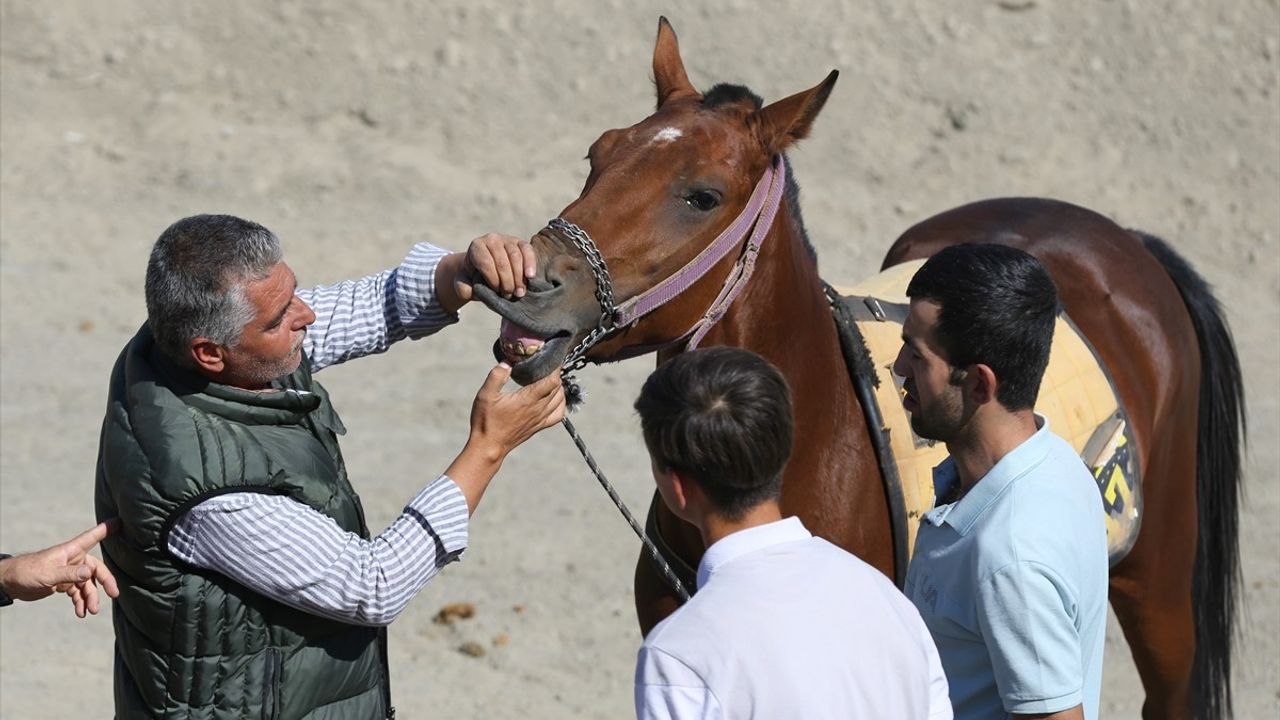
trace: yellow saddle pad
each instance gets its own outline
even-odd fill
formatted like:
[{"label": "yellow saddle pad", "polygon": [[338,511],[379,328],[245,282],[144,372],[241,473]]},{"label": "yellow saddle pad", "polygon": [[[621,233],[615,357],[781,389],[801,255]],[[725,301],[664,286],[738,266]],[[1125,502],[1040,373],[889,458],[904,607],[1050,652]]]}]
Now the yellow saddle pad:
[{"label": "yellow saddle pad", "polygon": [[[1105,509],[1111,565],[1123,558],[1136,539],[1141,513],[1140,479],[1128,421],[1107,374],[1090,345],[1064,314],[1058,317],[1049,361],[1037,401],[1036,411],[1049,419],[1054,432],[1071,443],[1097,480]],[[902,402],[902,379],[891,370],[902,343],[901,332],[909,301],[905,294],[906,285],[924,260],[895,266],[854,286],[836,289],[851,308],[872,360],[878,380],[875,396],[904,499],[905,522],[894,522],[895,528],[905,528],[907,553],[912,552],[920,519],[935,503],[932,469],[947,456],[945,445],[915,435]]]}]

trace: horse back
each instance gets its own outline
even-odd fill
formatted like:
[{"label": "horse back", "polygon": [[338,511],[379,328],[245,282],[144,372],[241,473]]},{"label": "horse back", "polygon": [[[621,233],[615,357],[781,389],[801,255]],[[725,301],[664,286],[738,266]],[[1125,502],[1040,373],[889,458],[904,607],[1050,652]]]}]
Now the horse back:
[{"label": "horse back", "polygon": [[1019,248],[1040,259],[1054,280],[1065,311],[1096,350],[1110,372],[1131,419],[1143,467],[1148,469],[1151,452],[1176,436],[1180,428],[1194,427],[1200,367],[1195,329],[1176,285],[1157,258],[1146,249],[1140,237],[1098,213],[1064,202],[1034,198],[1006,198],[977,202],[938,214],[911,227],[898,238],[885,256],[884,267],[930,256],[946,246],[970,242],[991,242]]}]

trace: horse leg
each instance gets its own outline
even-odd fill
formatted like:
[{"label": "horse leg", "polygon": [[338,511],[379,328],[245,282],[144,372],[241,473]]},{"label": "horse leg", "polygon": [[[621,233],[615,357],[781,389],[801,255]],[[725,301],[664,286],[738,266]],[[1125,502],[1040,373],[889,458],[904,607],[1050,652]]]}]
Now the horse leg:
[{"label": "horse leg", "polygon": [[1168,436],[1154,444],[1144,475],[1142,528],[1138,539],[1128,556],[1111,571],[1110,600],[1122,627],[1146,693],[1142,718],[1178,720],[1192,717],[1190,687],[1196,643],[1192,592],[1197,536],[1194,422],[1170,423],[1183,437]]}]

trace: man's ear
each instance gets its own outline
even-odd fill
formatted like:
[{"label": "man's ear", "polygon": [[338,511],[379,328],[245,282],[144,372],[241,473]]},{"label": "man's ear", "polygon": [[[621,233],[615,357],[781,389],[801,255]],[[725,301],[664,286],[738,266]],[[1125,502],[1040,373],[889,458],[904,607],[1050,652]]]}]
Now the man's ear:
[{"label": "man's ear", "polygon": [[205,373],[216,375],[222,372],[225,368],[225,347],[205,337],[196,337],[190,344],[190,353],[197,369]]},{"label": "man's ear", "polygon": [[688,494],[689,486],[689,480],[684,477],[678,472],[672,469],[668,469],[664,471],[665,477],[669,485],[671,498],[676,507],[671,509],[681,516],[688,507],[689,498]]},{"label": "man's ear", "polygon": [[970,367],[966,377],[966,384],[970,386],[970,391],[976,404],[984,404],[996,401],[999,381],[991,367],[984,364],[979,363]]}]

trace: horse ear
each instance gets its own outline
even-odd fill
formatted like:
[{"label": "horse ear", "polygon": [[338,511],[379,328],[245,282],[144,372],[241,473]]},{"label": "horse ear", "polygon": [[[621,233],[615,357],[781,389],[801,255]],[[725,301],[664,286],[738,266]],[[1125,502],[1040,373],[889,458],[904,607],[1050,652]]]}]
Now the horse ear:
[{"label": "horse ear", "polygon": [[834,69],[819,85],[776,102],[754,113],[750,120],[759,138],[771,155],[779,153],[795,142],[807,136],[814,120],[823,107],[835,84],[839,73]]},{"label": "horse ear", "polygon": [[665,17],[660,17],[653,61],[653,69],[657,93],[657,106],[660,108],[672,99],[699,95],[688,79],[679,51],[677,38],[670,24]]}]

